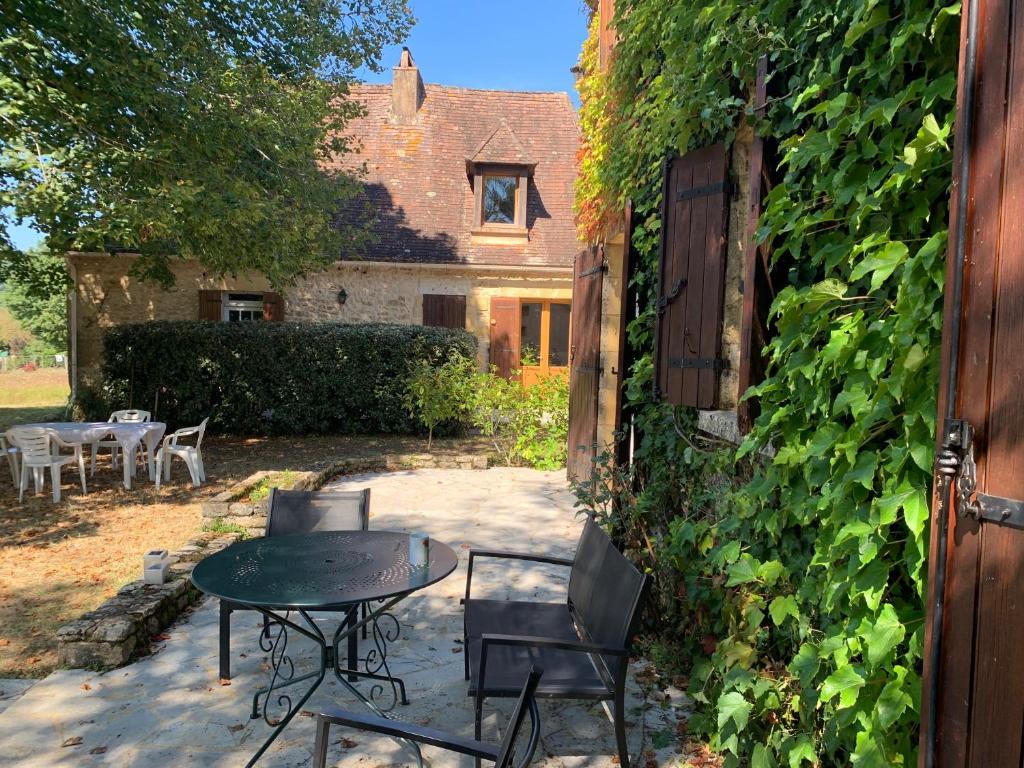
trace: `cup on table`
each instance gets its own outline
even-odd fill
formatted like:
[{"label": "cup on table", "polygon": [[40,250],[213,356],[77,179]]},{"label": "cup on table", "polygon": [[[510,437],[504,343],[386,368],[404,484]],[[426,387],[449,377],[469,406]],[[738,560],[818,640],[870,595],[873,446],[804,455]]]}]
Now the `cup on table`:
[{"label": "cup on table", "polygon": [[409,535],[409,564],[415,567],[422,567],[428,565],[429,561],[429,536],[422,533],[414,533]]}]

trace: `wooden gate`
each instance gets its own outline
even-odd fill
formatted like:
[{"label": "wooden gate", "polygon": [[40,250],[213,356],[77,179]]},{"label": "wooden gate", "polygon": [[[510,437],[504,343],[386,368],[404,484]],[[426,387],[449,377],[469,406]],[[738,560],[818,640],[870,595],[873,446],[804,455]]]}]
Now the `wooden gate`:
[{"label": "wooden gate", "polygon": [[595,246],[575,258],[571,323],[568,475],[570,479],[582,480],[590,477],[593,459],[597,452],[598,397],[600,373],[600,343],[602,287],[605,268],[603,246]]},{"label": "wooden gate", "polygon": [[921,765],[955,768],[1019,768],[1024,762],[1024,651],[1024,391],[1024,115],[1024,0],[975,0],[965,4],[962,34],[949,266],[947,271],[943,358],[944,381],[940,393],[940,447],[931,539],[925,676],[923,681]]}]

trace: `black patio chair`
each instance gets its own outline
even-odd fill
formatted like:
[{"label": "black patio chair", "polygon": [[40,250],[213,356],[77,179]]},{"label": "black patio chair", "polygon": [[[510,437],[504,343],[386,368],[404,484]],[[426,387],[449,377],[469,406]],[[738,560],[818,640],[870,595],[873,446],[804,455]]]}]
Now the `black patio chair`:
[{"label": "black patio chair", "polygon": [[421,726],[372,715],[336,709],[328,710],[318,714],[316,737],[312,763],[314,768],[325,768],[327,753],[329,728],[331,724],[347,726],[358,730],[372,732],[433,746],[456,753],[495,762],[495,768],[509,768],[515,759],[514,748],[527,711],[530,715],[531,729],[524,756],[516,763],[516,768],[523,768],[532,760],[540,735],[539,712],[534,694],[544,671],[534,667],[529,669],[501,743],[495,744],[464,738]]},{"label": "black patio chair", "polygon": [[[480,739],[483,703],[487,697],[507,697],[515,695],[519,681],[532,664],[545,669],[545,674],[535,693],[538,697],[613,701],[614,726],[621,768],[629,768],[624,709],[625,684],[632,639],[648,580],[615,546],[592,517],[585,524],[574,559],[511,552],[471,550],[469,556],[464,616],[465,674],[470,683],[468,694],[475,697],[475,736]],[[551,603],[478,599],[471,596],[474,561],[479,558],[498,558],[570,566],[567,602]]]},{"label": "black patio chair", "polygon": [[[271,536],[319,531],[368,530],[370,511],[370,489],[341,492],[322,492],[288,491],[271,488],[269,497],[265,536]],[[240,604],[222,600],[220,606],[220,678],[230,680],[230,617],[233,612],[247,609]],[[350,668],[354,667],[357,656],[357,638],[355,632],[348,638],[348,659]],[[353,608],[347,619],[353,623],[357,618]],[[264,633],[269,632],[269,620],[264,615]]]}]

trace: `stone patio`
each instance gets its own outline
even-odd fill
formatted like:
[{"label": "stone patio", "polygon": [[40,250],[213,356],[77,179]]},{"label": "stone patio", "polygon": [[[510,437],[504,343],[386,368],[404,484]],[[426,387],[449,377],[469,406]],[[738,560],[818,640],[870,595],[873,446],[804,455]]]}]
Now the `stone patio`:
[{"label": "stone patio", "polygon": [[[226,686],[218,681],[217,600],[206,599],[187,620],[170,628],[159,652],[114,672],[60,671],[37,683],[0,713],[0,754],[9,766],[242,766],[271,732],[263,720],[249,719],[252,692],[266,681],[266,656],[256,643],[260,618],[245,612],[233,615],[233,680]],[[398,605],[401,636],[388,653],[392,672],[406,680],[411,704],[395,707],[395,717],[466,735],[472,735],[472,708],[463,677],[460,598],[465,586],[465,560],[470,546],[572,554],[581,527],[562,473],[514,469],[475,471],[430,469],[348,477],[326,486],[333,489],[372,488],[371,526],[378,529],[421,530],[451,545],[460,554],[460,567],[452,576]],[[542,739],[535,765],[608,768],[616,762],[612,728],[603,705],[542,700]],[[628,704],[630,749],[637,766],[681,763],[675,733],[686,702],[677,690],[644,692],[634,678],[645,663],[633,663]],[[559,599],[565,595],[565,568],[505,564],[481,568],[473,589],[493,596]],[[329,764],[365,767],[413,764],[409,750],[391,739],[333,728]],[[269,766],[303,766],[309,764],[314,738],[314,719],[300,715],[291,723],[260,763]],[[360,705],[330,677],[305,705],[303,715],[334,704],[358,709]],[[491,699],[485,706],[485,739],[498,740],[510,703]],[[472,761],[426,747],[423,754],[432,766],[470,766]],[[312,668],[311,646],[298,637],[288,646],[300,670]],[[333,615],[317,616],[325,632],[333,632]]]}]

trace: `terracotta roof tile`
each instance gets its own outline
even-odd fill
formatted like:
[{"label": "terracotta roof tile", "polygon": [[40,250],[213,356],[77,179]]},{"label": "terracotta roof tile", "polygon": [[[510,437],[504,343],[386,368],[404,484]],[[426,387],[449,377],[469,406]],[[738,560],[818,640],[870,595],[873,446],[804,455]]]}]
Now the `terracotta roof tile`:
[{"label": "terracotta roof tile", "polygon": [[[367,173],[362,198],[339,213],[339,217],[373,216],[374,237],[366,252],[341,257],[407,262],[550,266],[569,266],[583,246],[576,238],[572,207],[576,157],[580,139],[575,114],[566,94],[481,90],[426,84],[424,101],[413,125],[396,125],[391,118],[391,85],[357,85],[351,95],[365,105],[367,114],[351,122],[348,128],[360,149],[358,154],[344,156],[334,167],[365,165]],[[472,243],[473,193],[465,161],[481,153],[482,162],[509,162],[513,155],[536,166],[529,184],[527,207],[528,243],[524,245],[483,245]]]}]

